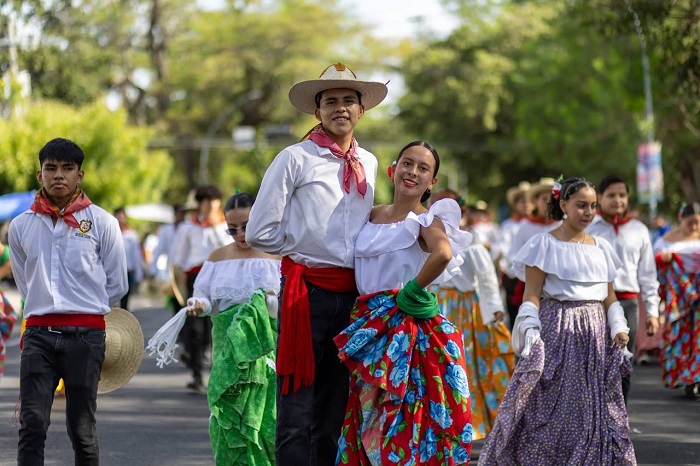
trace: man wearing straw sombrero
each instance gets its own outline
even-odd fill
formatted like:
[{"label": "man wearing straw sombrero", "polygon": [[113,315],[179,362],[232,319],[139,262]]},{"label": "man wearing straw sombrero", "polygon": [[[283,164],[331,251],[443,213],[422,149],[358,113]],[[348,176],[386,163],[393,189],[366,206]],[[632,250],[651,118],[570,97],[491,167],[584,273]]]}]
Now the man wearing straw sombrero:
[{"label": "man wearing straw sombrero", "polygon": [[[36,178],[42,186],[30,208],[12,221],[9,231],[9,240],[13,273],[25,305],[26,330],[23,337],[20,364],[20,422],[18,452],[18,465],[43,465],[45,442],[55,390],[60,378],[64,379],[66,400],[66,424],[75,454],[75,465],[99,465],[99,451],[96,433],[96,399],[106,350],[105,317],[128,290],[125,252],[117,220],[107,212],[94,204],[78,186],[83,178],[82,162],[85,156],[79,146],[70,140],[58,138],[48,142],[39,152],[40,169]],[[143,343],[141,339],[138,354],[143,354]]]},{"label": "man wearing straw sombrero", "polygon": [[350,312],[357,296],[354,274],[354,245],[360,229],[368,219],[372,207],[377,166],[376,157],[360,147],[353,135],[355,127],[366,111],[378,105],[387,95],[386,84],[358,80],[353,72],[343,64],[338,63],[325,69],[319,79],[299,82],[289,92],[290,101],[300,111],[314,115],[321,122],[308,133],[308,139],[286,148],[277,155],[265,174],[247,225],[246,240],[252,247],[282,256],[283,287],[279,317],[276,455],[277,463],[287,466],[333,464],[348,397],[348,372],[339,359],[333,338],[349,324]]}]

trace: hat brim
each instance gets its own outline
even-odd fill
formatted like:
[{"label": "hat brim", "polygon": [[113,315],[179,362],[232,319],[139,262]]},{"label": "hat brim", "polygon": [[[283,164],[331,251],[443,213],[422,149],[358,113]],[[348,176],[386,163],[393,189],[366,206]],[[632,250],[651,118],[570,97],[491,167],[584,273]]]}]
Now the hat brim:
[{"label": "hat brim", "polygon": [[511,190],[508,190],[506,194],[507,203],[512,207],[515,207],[516,200],[519,196],[523,195],[527,196],[531,189],[525,189],[511,188]]},{"label": "hat brim", "polygon": [[102,368],[97,393],[102,394],[111,392],[123,386],[131,380],[141,366],[144,350],[144,339],[141,327],[137,319],[130,312],[120,308],[112,308],[110,313],[105,316],[105,327],[106,339],[105,358]]},{"label": "hat brim", "polygon": [[553,188],[553,185],[535,185],[537,186],[533,186],[529,191],[528,194],[531,200],[534,201],[537,197],[543,193],[550,193],[550,195]]},{"label": "hat brim", "polygon": [[384,100],[388,92],[387,86],[383,83],[377,82],[346,80],[331,80],[319,79],[299,82],[292,86],[289,92],[289,100],[297,109],[305,113],[314,114],[316,109],[315,96],[320,92],[331,89],[351,89],[357,91],[361,94],[361,101],[366,111],[376,106]]}]

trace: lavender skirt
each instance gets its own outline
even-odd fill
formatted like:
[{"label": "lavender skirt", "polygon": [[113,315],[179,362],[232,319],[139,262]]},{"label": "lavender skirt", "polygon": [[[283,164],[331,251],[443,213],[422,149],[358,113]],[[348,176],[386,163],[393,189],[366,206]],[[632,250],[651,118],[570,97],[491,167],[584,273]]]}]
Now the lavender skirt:
[{"label": "lavender skirt", "polygon": [[528,357],[520,359],[501,403],[494,426],[480,454],[479,465],[635,465],[636,461],[633,446],[630,439],[627,413],[622,394],[621,377],[631,372],[631,365],[618,347],[614,346],[606,324],[606,316],[602,303],[598,301],[580,301],[564,302],[552,300],[543,300],[540,307],[541,337]]}]

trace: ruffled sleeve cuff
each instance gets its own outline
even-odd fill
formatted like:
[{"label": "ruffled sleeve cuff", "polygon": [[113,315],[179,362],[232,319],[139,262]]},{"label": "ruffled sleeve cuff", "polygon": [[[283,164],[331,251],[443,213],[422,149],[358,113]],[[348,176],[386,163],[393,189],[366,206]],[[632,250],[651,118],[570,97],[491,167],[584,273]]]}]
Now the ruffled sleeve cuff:
[{"label": "ruffled sleeve cuff", "polygon": [[452,258],[445,270],[433,283],[441,283],[460,273],[460,268],[464,261],[462,255],[472,243],[472,234],[459,228],[461,217],[461,210],[457,202],[452,199],[443,199],[432,204],[428,212],[424,214],[418,215],[411,212],[407,217],[404,223],[406,229],[412,232],[417,240],[420,231],[420,227],[427,227],[432,224],[435,218],[439,218],[443,223],[452,251]]}]

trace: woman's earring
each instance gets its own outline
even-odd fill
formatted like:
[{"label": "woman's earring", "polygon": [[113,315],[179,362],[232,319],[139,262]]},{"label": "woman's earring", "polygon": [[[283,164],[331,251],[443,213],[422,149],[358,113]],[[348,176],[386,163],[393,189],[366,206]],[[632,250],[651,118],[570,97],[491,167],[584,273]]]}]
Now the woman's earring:
[{"label": "woman's earring", "polygon": [[562,218],[564,219],[564,220],[568,218],[567,214],[565,213],[564,213]]}]

